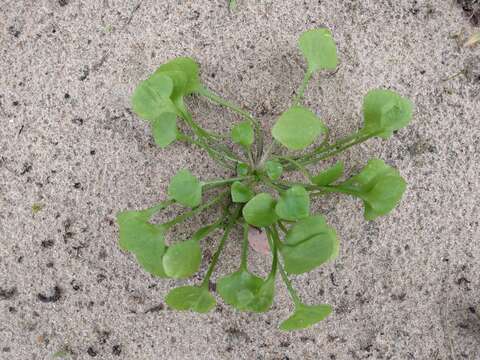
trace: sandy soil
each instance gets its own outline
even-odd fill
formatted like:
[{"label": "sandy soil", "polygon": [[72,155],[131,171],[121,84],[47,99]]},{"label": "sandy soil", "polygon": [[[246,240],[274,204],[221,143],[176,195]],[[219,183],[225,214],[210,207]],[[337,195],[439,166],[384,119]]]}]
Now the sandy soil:
[{"label": "sandy soil", "polygon": [[[75,359],[389,359],[480,359],[480,244],[479,219],[480,189],[480,70],[480,48],[461,48],[461,38],[475,31],[467,12],[453,0],[309,1],[238,0],[238,9],[231,14],[224,1],[154,0],[0,0],[0,359],[50,359],[55,352],[67,348]],[[163,297],[176,282],[156,279],[143,272],[132,257],[118,249],[115,213],[123,208],[143,208],[164,198],[170,176],[183,167],[207,180],[223,173],[202,151],[184,144],[161,150],[154,146],[146,124],[131,114],[129,98],[134,87],[160,64],[176,56],[193,56],[202,66],[202,79],[213,89],[240,104],[262,119],[266,129],[286,107],[302,76],[304,64],[296,48],[296,38],[305,29],[326,25],[334,31],[342,63],[336,76],[317,78],[308,91],[307,101],[325,120],[337,137],[359,128],[361,100],[369,88],[389,87],[411,98],[417,106],[413,123],[388,141],[375,140],[351,150],[342,156],[352,170],[374,155],[399,168],[410,186],[402,204],[390,215],[370,223],[363,220],[360,202],[336,195],[315,205],[337,229],[342,241],[341,255],[335,262],[294,280],[307,302],[328,302],[336,308],[333,317],[308,331],[282,334],[276,326],[293,308],[281,283],[273,310],[266,314],[243,314],[221,304],[208,315],[173,312],[164,305]],[[226,132],[238,118],[195,98],[188,104],[204,126]],[[230,241],[220,274],[234,269],[240,249],[236,241]],[[252,269],[268,267],[268,259],[251,256]],[[466,74],[443,81],[467,68]],[[206,247],[213,250],[213,238]]]}]

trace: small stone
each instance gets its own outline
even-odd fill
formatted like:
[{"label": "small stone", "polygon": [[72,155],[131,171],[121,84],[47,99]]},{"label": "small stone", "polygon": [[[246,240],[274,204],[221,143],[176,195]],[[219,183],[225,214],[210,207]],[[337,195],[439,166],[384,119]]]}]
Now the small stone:
[{"label": "small stone", "polygon": [[270,249],[266,233],[264,230],[258,228],[250,227],[248,234],[248,239],[250,247],[255,251],[263,255],[269,255],[270,253]]}]

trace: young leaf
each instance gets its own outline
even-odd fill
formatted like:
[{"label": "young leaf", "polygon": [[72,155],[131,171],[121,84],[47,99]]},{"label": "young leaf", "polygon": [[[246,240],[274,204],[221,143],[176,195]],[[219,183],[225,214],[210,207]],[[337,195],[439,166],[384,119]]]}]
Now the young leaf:
[{"label": "young leaf", "polygon": [[378,136],[385,139],[391,136],[394,131],[402,128],[408,125],[412,117],[413,107],[411,101],[390,90],[370,90],[366,96],[363,104],[364,124],[363,131],[370,133],[379,132]]},{"label": "young leaf", "polygon": [[233,142],[242,146],[248,148],[253,144],[254,138],[254,132],[253,127],[250,121],[246,120],[234,126],[231,132],[231,137]]},{"label": "young leaf", "polygon": [[276,202],[270,194],[266,193],[260,193],[254,197],[244,206],[242,211],[244,219],[250,224],[257,227],[266,227],[271,225],[277,220],[277,216],[275,212],[275,208]]},{"label": "young leaf", "polygon": [[276,213],[281,219],[293,221],[299,220],[308,217],[310,212],[310,200],[308,192],[302,186],[296,185],[282,193],[278,202],[275,209]]},{"label": "young leaf", "polygon": [[200,266],[202,256],[199,242],[192,239],[174,244],[168,248],[163,257],[163,267],[167,276],[178,279],[190,277],[197,272]]},{"label": "young leaf", "polygon": [[270,160],[265,163],[265,169],[267,174],[270,179],[274,181],[278,179],[282,175],[283,169],[282,165],[278,162],[276,161]]},{"label": "young leaf", "polygon": [[274,281],[273,277],[264,280],[244,270],[240,270],[232,274],[222,278],[217,283],[217,289],[219,294],[226,303],[231,305],[240,311],[263,312],[267,311],[270,308],[273,301],[274,291]]},{"label": "young leaf", "polygon": [[165,112],[176,112],[176,108],[170,99],[170,96],[173,90],[173,84],[172,80],[169,76],[162,74],[154,74],[139,84],[135,90],[132,97],[132,107],[134,112],[139,116],[144,119],[152,121],[158,118]]},{"label": "young leaf", "polygon": [[339,161],[337,163],[323,171],[321,173],[316,176],[312,177],[311,181],[316,185],[321,186],[325,186],[329,185],[339,179],[343,174],[344,169],[344,165],[343,162]]},{"label": "young leaf", "polygon": [[160,226],[149,223],[149,220],[153,213],[147,210],[142,211],[126,211],[122,212],[117,215],[117,221],[119,228],[120,247],[124,250],[129,251],[136,255],[137,261],[143,266],[145,270],[154,275],[161,277],[166,277],[162,264],[162,260],[165,250],[165,229]]},{"label": "young leaf", "polygon": [[331,306],[327,304],[314,305],[296,304],[294,313],[291,316],[280,324],[280,329],[285,331],[289,331],[303,329],[311,326],[323,320],[331,314],[332,310]]},{"label": "young leaf", "polygon": [[237,171],[237,176],[245,176],[249,174],[250,170],[249,166],[245,163],[237,163],[236,169]]},{"label": "young leaf", "polygon": [[185,92],[183,95],[187,95],[197,91],[201,86],[199,75],[199,67],[197,63],[192,58],[184,57],[178,57],[160,66],[156,72],[157,73],[165,73],[175,71],[182,73],[186,79]]},{"label": "young leaf", "polygon": [[183,97],[188,94],[188,80],[186,74],[180,71],[172,71],[174,70],[166,71],[161,71],[157,70],[155,74],[160,74],[164,76],[168,76],[172,80],[173,84],[173,89],[170,98],[177,106],[183,104]]},{"label": "young leaf", "polygon": [[168,277],[163,267],[163,263],[162,261],[163,255],[167,249],[167,247],[159,242],[155,242],[157,243],[150,244],[135,252],[136,257],[137,261],[145,270],[153,275],[163,278]]},{"label": "young leaf", "polygon": [[312,73],[321,70],[335,70],[338,63],[336,50],[336,46],[331,33],[328,29],[323,28],[319,29],[315,29],[304,32],[299,39],[299,48],[306,59],[308,64],[308,72]]},{"label": "young leaf", "polygon": [[216,303],[215,299],[205,287],[191,286],[184,286],[173,289],[169,292],[165,299],[167,305],[176,310],[188,310],[200,313],[206,313],[215,307]]},{"label": "young leaf", "polygon": [[336,187],[345,192],[361,198],[364,203],[364,217],[368,220],[373,220],[379,216],[385,215],[395,208],[401,199],[406,189],[406,182],[400,175],[397,170],[384,163],[381,159],[371,159],[367,164],[359,173]]},{"label": "young leaf", "polygon": [[235,181],[231,186],[231,193],[232,201],[235,203],[245,203],[249,201],[255,195],[252,189],[247,185],[238,181]]},{"label": "young leaf", "polygon": [[299,274],[307,272],[320,265],[334,258],[338,253],[339,246],[335,231],[333,228],[327,225],[323,216],[318,215],[309,217],[298,222],[290,228],[285,237],[285,241],[280,245],[280,252],[283,256],[285,269],[288,273]]},{"label": "young leaf", "polygon": [[152,132],[155,142],[159,147],[164,148],[166,147],[176,139],[177,135],[176,114],[172,113],[162,113],[159,117],[150,122]]},{"label": "young leaf", "polygon": [[272,134],[274,138],[289,149],[292,150],[301,150],[312,144],[321,133],[325,131],[325,126],[319,118],[310,110],[301,106],[293,106],[281,115],[272,129]]},{"label": "young leaf", "polygon": [[183,205],[192,208],[200,205],[202,196],[202,186],[199,180],[194,176],[189,172],[191,171],[185,169],[178,172],[171,180],[170,184],[168,188],[168,193],[171,198],[174,199]]},{"label": "young leaf", "polygon": [[262,285],[258,291],[256,297],[255,304],[251,304],[252,311],[259,312],[264,312],[270,309],[272,305],[275,292],[275,275],[269,276],[264,280]]}]

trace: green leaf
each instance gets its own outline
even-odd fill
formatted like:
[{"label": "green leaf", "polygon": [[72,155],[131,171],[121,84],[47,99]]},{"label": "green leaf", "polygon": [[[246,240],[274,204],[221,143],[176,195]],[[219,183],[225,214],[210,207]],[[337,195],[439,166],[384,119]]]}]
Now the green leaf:
[{"label": "green leaf", "polygon": [[232,201],[235,203],[244,203],[248,202],[251,198],[253,198],[255,194],[251,188],[247,185],[238,181],[237,181],[232,184],[231,189],[231,193]]},{"label": "green leaf", "polygon": [[296,185],[282,193],[278,202],[275,209],[276,213],[281,219],[293,221],[299,220],[308,217],[310,212],[310,200],[308,192],[302,186]]},{"label": "green leaf", "polygon": [[275,275],[270,275],[264,280],[262,285],[258,291],[256,297],[255,304],[251,304],[252,311],[259,312],[264,312],[270,309],[272,305],[275,292]]},{"label": "green leaf", "polygon": [[189,94],[197,91],[201,86],[199,75],[199,67],[197,63],[192,58],[186,57],[178,57],[160,66],[156,72],[157,73],[165,73],[174,71],[182,73],[186,80],[184,96]]},{"label": "green leaf", "polygon": [[186,74],[180,71],[172,71],[174,70],[166,71],[161,71],[157,70],[155,74],[161,74],[170,77],[173,83],[173,89],[171,94],[170,99],[176,104],[177,108],[182,109],[183,107],[183,97],[189,94],[188,89],[188,80]]},{"label": "green leaf", "polygon": [[167,276],[178,279],[187,278],[196,273],[199,269],[202,257],[200,245],[199,245],[198,241],[192,240],[188,240],[183,242],[177,243],[169,247],[163,257],[163,267]]},{"label": "green leaf", "polygon": [[145,270],[153,275],[164,278],[168,277],[163,267],[163,263],[162,261],[163,255],[168,248],[159,242],[156,243],[146,246],[140,250],[135,253],[137,261]]},{"label": "green leaf", "polygon": [[260,193],[254,197],[244,206],[242,211],[244,219],[251,225],[258,227],[266,227],[271,225],[276,222],[277,216],[275,212],[275,208],[276,202],[270,194],[266,193]]},{"label": "green leaf", "polygon": [[327,225],[323,216],[317,215],[301,220],[291,227],[288,231],[283,242],[280,247],[280,251],[283,257],[285,270],[289,273],[294,274],[299,274],[307,272],[337,256],[339,246],[335,231],[333,228]]},{"label": "green leaf", "polygon": [[150,224],[148,219],[153,215],[152,211],[149,209],[142,211],[128,211],[120,212],[117,216],[117,221],[119,228],[120,247],[124,250],[129,251],[136,255],[137,261],[142,265],[145,270],[154,275],[161,277],[166,277],[162,263],[162,259],[165,252],[165,230],[162,226]]},{"label": "green leaf", "polygon": [[332,310],[331,306],[327,304],[314,305],[296,304],[294,313],[291,316],[280,324],[280,329],[286,331],[298,330],[306,328],[311,326],[323,320],[331,314]]},{"label": "green leaf", "polygon": [[144,119],[152,121],[160,117],[163,113],[167,112],[176,113],[176,109],[175,106],[170,99],[173,89],[173,82],[171,78],[164,74],[155,74],[139,84],[132,95],[132,107],[134,112],[139,116]]},{"label": "green leaf", "polygon": [[155,212],[148,210],[136,211],[125,211],[117,213],[117,222],[119,226],[119,244],[122,249],[128,251],[135,251],[140,248],[146,243],[151,242],[156,242],[159,238],[162,242],[163,240],[164,233],[161,228],[148,222]]},{"label": "green leaf", "polygon": [[273,301],[274,291],[274,281],[273,277],[264,280],[248,272],[248,271],[241,270],[222,278],[217,283],[217,290],[219,294],[226,303],[231,305],[240,311],[263,312],[267,311],[270,308]]},{"label": "green leaf", "polygon": [[278,179],[282,175],[283,169],[282,165],[277,161],[270,160],[265,163],[265,169],[267,174],[270,179],[274,181]]},{"label": "green leaf", "polygon": [[185,169],[178,172],[171,180],[170,184],[168,188],[168,193],[171,198],[174,199],[183,205],[192,208],[200,205],[202,197],[202,186],[200,181],[196,177],[192,175],[190,171]]},{"label": "green leaf", "polygon": [[323,171],[318,175],[313,177],[312,177],[311,181],[316,185],[321,186],[325,186],[329,185],[339,179],[343,174],[344,169],[344,165],[343,162],[339,161],[337,163]]},{"label": "green leaf", "polygon": [[382,138],[387,138],[391,136],[393,132],[408,125],[412,117],[413,107],[411,101],[390,90],[371,90],[366,96],[363,104],[364,124],[363,131],[370,133],[379,132],[378,136]]},{"label": "green leaf", "polygon": [[385,215],[395,208],[400,201],[406,189],[406,183],[397,170],[384,163],[384,161],[377,159],[372,159],[367,164],[359,173],[334,188],[338,188],[347,193],[358,197],[362,199],[364,204],[364,217],[368,220],[373,220],[379,216]]},{"label": "green leaf", "polygon": [[159,147],[164,148],[168,146],[171,143],[176,140],[177,134],[176,118],[176,114],[172,113],[162,113],[159,117],[150,122],[152,132],[155,142]]},{"label": "green leaf", "polygon": [[205,287],[191,286],[184,286],[173,289],[169,292],[165,299],[167,305],[176,310],[188,310],[200,313],[207,313],[215,307],[216,303],[215,299]]},{"label": "green leaf", "polygon": [[289,149],[292,150],[301,150],[312,144],[315,140],[326,128],[320,119],[310,110],[301,106],[293,106],[281,115],[272,129],[272,134],[274,138]]},{"label": "green leaf", "polygon": [[250,121],[246,120],[234,126],[231,132],[231,137],[233,142],[242,146],[248,148],[253,144],[254,138],[254,130]]},{"label": "green leaf", "polygon": [[248,175],[250,171],[250,167],[245,163],[237,163],[237,167],[236,168],[237,172],[237,176],[239,176],[239,177]]},{"label": "green leaf", "polygon": [[299,47],[308,64],[308,71],[311,73],[321,70],[335,70],[338,64],[336,46],[331,33],[328,29],[321,28],[307,31],[302,34],[299,39]]}]

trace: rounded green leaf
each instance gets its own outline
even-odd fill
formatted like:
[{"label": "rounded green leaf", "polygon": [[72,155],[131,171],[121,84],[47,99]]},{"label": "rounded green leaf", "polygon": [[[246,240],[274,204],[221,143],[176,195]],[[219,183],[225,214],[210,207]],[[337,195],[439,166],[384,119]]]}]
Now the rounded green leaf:
[{"label": "rounded green leaf", "polygon": [[265,169],[267,174],[270,179],[274,181],[278,179],[282,175],[283,169],[282,165],[277,161],[271,160],[270,160],[265,163]]},{"label": "rounded green leaf", "polygon": [[298,330],[306,328],[311,326],[323,320],[331,314],[332,310],[331,306],[327,304],[313,305],[297,304],[294,313],[287,319],[280,324],[280,329],[286,331]]},{"label": "rounded green leaf", "polygon": [[202,193],[202,186],[200,182],[196,177],[192,175],[190,171],[185,169],[178,172],[171,180],[170,184],[168,188],[168,193],[171,198],[177,201],[181,204],[185,206],[193,208],[197,206],[201,203]]},{"label": "rounded green leaf", "polygon": [[154,138],[155,142],[159,147],[164,148],[174,141],[176,140],[177,135],[176,114],[172,113],[162,113],[159,117],[150,122],[152,134]]},{"label": "rounded green leaf", "polygon": [[165,201],[151,208],[139,211],[126,211],[120,212],[117,216],[117,222],[119,226],[119,233],[120,247],[124,250],[132,252],[145,270],[156,276],[166,277],[162,263],[162,257],[166,250],[165,241],[165,235],[166,229],[161,225],[154,225],[149,222],[151,217],[156,213],[171,204],[171,201]]},{"label": "rounded green leaf", "polygon": [[397,170],[386,164],[383,160],[379,159],[370,159],[367,163],[367,165],[361,169],[359,173],[351,177],[339,185],[341,188],[364,193],[369,191],[375,185],[375,180],[380,178],[384,176],[392,176],[398,174]]},{"label": "rounded green leaf", "polygon": [[254,138],[254,130],[252,125],[250,121],[246,120],[234,126],[231,132],[231,137],[233,142],[242,146],[248,148],[253,144]]},{"label": "rounded green leaf", "polygon": [[168,277],[163,267],[163,263],[162,259],[165,252],[168,248],[160,243],[161,242],[156,242],[139,250],[135,252],[135,254],[137,261],[146,271],[155,276],[159,277],[164,278]]},{"label": "rounded green leaf", "polygon": [[153,121],[163,113],[168,112],[176,113],[176,109],[170,98],[170,96],[173,90],[173,82],[171,78],[164,74],[154,74],[138,85],[131,98],[133,111],[139,116],[144,119]]},{"label": "rounded green leaf", "polygon": [[258,227],[266,227],[271,225],[277,221],[277,216],[275,212],[275,208],[276,202],[270,194],[266,193],[260,193],[254,197],[244,206],[242,211],[244,219],[251,225]]},{"label": "rounded green leaf", "polygon": [[334,258],[338,253],[339,246],[335,230],[331,227],[327,225],[323,216],[317,215],[301,220],[291,227],[287,233],[284,242],[281,244],[280,251],[284,260],[284,265],[286,272],[294,274],[299,274],[307,272],[324,263]]},{"label": "rounded green leaf", "polygon": [[299,47],[308,64],[308,71],[311,73],[321,70],[335,70],[338,63],[336,46],[331,33],[328,29],[322,28],[318,29],[314,29],[304,32],[299,39]]},{"label": "rounded green leaf", "polygon": [[412,117],[413,110],[413,106],[410,100],[399,95],[393,91],[377,89],[379,90],[371,90],[366,96],[364,100],[363,106],[364,124],[363,131],[370,133],[378,133],[378,137],[386,138],[390,137],[394,131],[402,128],[408,125]]},{"label": "rounded green leaf", "polygon": [[274,291],[274,282],[272,277],[264,280],[246,271],[241,270],[222,278],[217,283],[217,290],[219,294],[226,303],[241,311],[264,312],[270,308],[273,301]]},{"label": "rounded green leaf", "polygon": [[301,150],[312,144],[321,133],[325,131],[325,127],[321,120],[310,110],[301,106],[293,106],[281,115],[272,129],[272,134],[274,138],[289,149],[292,150]]},{"label": "rounded green leaf", "polygon": [[232,201],[235,203],[245,203],[249,201],[255,194],[251,188],[247,185],[238,181],[235,181],[231,186],[231,193]]},{"label": "rounded green leaf", "polygon": [[400,201],[406,189],[406,182],[401,176],[386,176],[376,182],[373,188],[369,192],[362,195],[362,199],[364,200],[364,205],[365,209],[364,216],[366,220],[373,220],[379,216],[385,215],[395,208]]},{"label": "rounded green leaf", "polygon": [[264,312],[270,309],[272,305],[275,292],[275,276],[269,276],[263,282],[260,288],[257,292],[256,297],[254,303],[250,306],[253,312]]},{"label": "rounded green leaf", "polygon": [[241,163],[239,162],[236,167],[237,175],[238,176],[244,176],[248,175],[250,171],[250,167],[245,163]]},{"label": "rounded green leaf", "polygon": [[126,211],[122,212],[117,215],[117,222],[119,226],[119,238],[120,247],[124,250],[132,252],[136,256],[137,260],[144,269],[155,276],[166,277],[162,264],[162,258],[165,252],[165,229],[161,226],[148,223],[152,213],[147,210],[145,211]]},{"label": "rounded green leaf", "polygon": [[189,94],[188,87],[188,80],[187,76],[184,72],[180,71],[171,70],[167,71],[161,71],[157,70],[155,74],[161,74],[170,77],[173,83],[173,90],[170,96],[170,98],[175,104],[179,105],[183,105],[183,97]]},{"label": "rounded green leaf", "polygon": [[199,67],[195,60],[191,58],[187,57],[178,57],[160,66],[156,73],[159,73],[173,71],[177,71],[183,73],[187,80],[187,83],[185,89],[186,92],[185,95],[195,92],[200,86]]},{"label": "rounded green leaf", "polygon": [[316,185],[321,186],[325,186],[329,185],[339,179],[343,174],[344,169],[344,165],[343,162],[339,161],[337,163],[323,171],[319,174],[316,176],[312,177],[311,181]]},{"label": "rounded green leaf", "polygon": [[276,213],[281,219],[293,221],[299,220],[308,217],[310,212],[310,200],[308,192],[301,186],[295,185],[283,193],[278,201],[275,209]]},{"label": "rounded green leaf", "polygon": [[129,210],[117,213],[117,222],[119,226],[119,244],[122,249],[128,251],[133,251],[141,246],[143,239],[148,239],[148,241],[153,241],[159,238],[163,239],[163,232],[148,221],[153,214],[143,211],[127,211]]},{"label": "rounded green leaf", "polygon": [[197,272],[200,266],[202,255],[200,246],[197,240],[187,240],[173,245],[168,248],[163,257],[163,267],[167,276],[178,279],[190,277]]},{"label": "rounded green leaf", "polygon": [[361,171],[336,187],[347,193],[358,197],[363,200],[365,212],[364,217],[368,220],[373,220],[379,216],[385,215],[395,208],[400,201],[406,189],[406,183],[397,170],[384,163],[384,161],[377,159],[371,159]]},{"label": "rounded green leaf", "polygon": [[210,293],[207,288],[195,286],[184,286],[173,289],[166,295],[165,301],[168,306],[176,310],[188,310],[200,313],[206,313],[213,309],[216,304],[216,300]]}]

